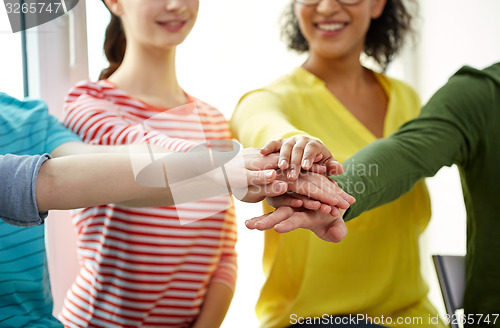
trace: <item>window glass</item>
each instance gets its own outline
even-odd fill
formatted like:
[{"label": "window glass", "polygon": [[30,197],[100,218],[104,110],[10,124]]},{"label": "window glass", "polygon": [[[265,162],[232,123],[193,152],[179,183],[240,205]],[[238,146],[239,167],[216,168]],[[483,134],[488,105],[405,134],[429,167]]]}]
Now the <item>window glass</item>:
[{"label": "window glass", "polygon": [[0,49],[2,49],[0,52],[0,92],[4,92],[17,98],[23,98],[23,80],[22,59],[21,32],[13,33],[12,32],[10,24],[3,2],[0,6]]}]

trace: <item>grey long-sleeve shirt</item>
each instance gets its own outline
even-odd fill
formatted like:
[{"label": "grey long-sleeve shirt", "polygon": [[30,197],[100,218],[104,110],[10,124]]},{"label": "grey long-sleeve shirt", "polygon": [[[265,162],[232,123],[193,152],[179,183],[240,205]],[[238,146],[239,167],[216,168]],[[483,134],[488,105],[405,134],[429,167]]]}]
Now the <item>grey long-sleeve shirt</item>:
[{"label": "grey long-sleeve shirt", "polygon": [[48,212],[39,212],[36,202],[36,188],[37,176],[40,168],[43,163],[51,157],[48,154],[31,156],[0,155],[0,216],[5,222],[19,226],[30,226],[43,224],[44,220],[47,216]]}]

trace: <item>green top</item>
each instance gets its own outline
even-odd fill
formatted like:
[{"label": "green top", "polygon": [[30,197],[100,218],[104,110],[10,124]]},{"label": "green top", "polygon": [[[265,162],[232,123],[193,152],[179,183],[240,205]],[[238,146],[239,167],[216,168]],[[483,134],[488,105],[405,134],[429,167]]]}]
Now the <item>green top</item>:
[{"label": "green top", "polygon": [[[431,98],[418,117],[402,126],[399,130],[388,138],[381,139],[364,148],[343,163],[347,170],[343,175],[333,178],[348,192],[356,198],[356,202],[346,214],[346,221],[358,216],[363,212],[396,199],[408,191],[422,178],[433,176],[441,167],[456,164],[459,168],[467,214],[467,238],[465,312],[471,314],[491,314],[500,313],[500,202],[497,198],[500,193],[500,121],[500,62],[480,71],[470,67],[463,67]],[[377,177],[369,176],[364,173],[369,165],[378,167]],[[496,322],[495,327],[500,327],[500,317]]]}]

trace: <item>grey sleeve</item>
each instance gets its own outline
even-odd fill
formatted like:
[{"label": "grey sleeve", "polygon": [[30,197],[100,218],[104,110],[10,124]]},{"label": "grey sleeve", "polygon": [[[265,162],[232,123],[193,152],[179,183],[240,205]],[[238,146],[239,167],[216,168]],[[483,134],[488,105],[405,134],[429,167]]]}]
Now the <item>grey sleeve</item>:
[{"label": "grey sleeve", "polygon": [[0,155],[0,218],[7,223],[19,226],[31,226],[43,224],[49,212],[39,212],[36,201],[36,186],[38,173],[41,166],[46,160],[50,159],[50,155],[46,154],[33,156],[21,156],[6,154],[8,155]]}]

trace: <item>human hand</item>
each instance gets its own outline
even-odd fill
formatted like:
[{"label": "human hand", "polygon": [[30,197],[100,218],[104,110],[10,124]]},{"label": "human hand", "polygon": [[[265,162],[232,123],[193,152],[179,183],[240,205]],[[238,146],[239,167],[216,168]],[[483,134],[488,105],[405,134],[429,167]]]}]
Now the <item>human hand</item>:
[{"label": "human hand", "polygon": [[288,170],[288,177],[291,181],[297,179],[301,169],[308,170],[316,163],[325,166],[328,175],[334,175],[341,174],[344,170],[343,166],[335,159],[327,148],[320,141],[304,136],[295,136],[286,139],[282,139],[268,142],[261,150],[262,155],[267,155],[272,153],[279,152],[279,168],[283,170]]},{"label": "human hand", "polygon": [[[281,180],[275,180],[277,175],[279,153],[275,153],[265,156],[260,153],[260,149],[256,148],[247,148],[242,150],[242,157],[244,161],[244,167],[245,174],[241,174],[241,165],[238,167],[237,163],[229,162],[227,166],[227,173],[233,193],[239,200],[246,202],[258,202],[267,197],[274,197],[284,194],[288,189],[286,180],[284,175],[280,173]],[[317,188],[310,192],[312,196],[326,201],[335,202],[334,200],[321,190]],[[325,173],[325,168],[319,165],[315,164],[310,169],[319,174]],[[294,184],[295,188],[307,188],[307,182],[301,180],[300,182]],[[242,178],[246,176],[246,180]]]},{"label": "human hand", "polygon": [[274,212],[250,219],[245,222],[246,227],[250,229],[267,230],[272,228],[279,233],[286,233],[300,228],[310,230],[320,238],[325,241],[337,243],[341,241],[347,234],[347,228],[342,216],[345,212],[344,210],[336,217],[318,211],[303,209],[305,208],[296,209],[286,206],[282,206],[277,208]]},{"label": "human hand", "polygon": [[[338,209],[346,209],[355,202],[354,198],[339,187],[336,182],[321,174],[310,172],[301,172],[297,180],[290,181],[284,172],[278,170],[276,179],[286,181],[288,185],[288,192],[294,192],[280,197],[286,200],[292,201],[297,198],[302,203],[298,206],[303,206],[307,209],[314,210],[319,210],[324,213],[330,213],[335,216],[338,215]],[[293,203],[288,203],[284,206],[292,206]]]},{"label": "human hand", "polygon": [[216,184],[227,186],[237,199],[247,202],[257,202],[262,200],[267,196],[273,197],[285,193],[287,189],[287,183],[280,181],[275,181],[279,154],[273,154],[266,156],[260,154],[260,149],[256,148],[247,148],[241,150],[239,154],[229,161],[225,163],[222,170],[215,170],[211,173],[212,179]]}]

